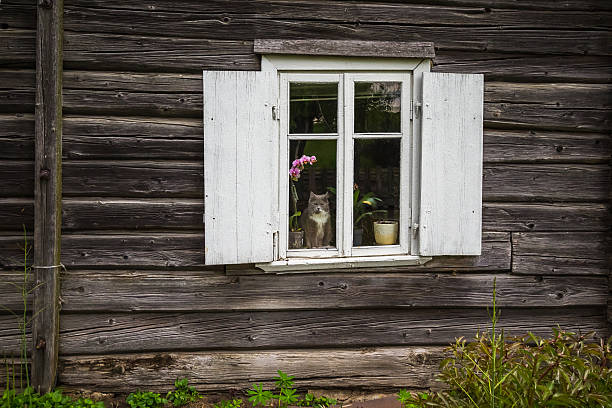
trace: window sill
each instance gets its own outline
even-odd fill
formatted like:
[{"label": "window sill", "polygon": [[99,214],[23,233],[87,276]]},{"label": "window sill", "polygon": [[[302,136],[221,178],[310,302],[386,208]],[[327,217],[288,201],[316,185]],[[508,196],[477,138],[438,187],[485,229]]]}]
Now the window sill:
[{"label": "window sill", "polygon": [[360,257],[334,258],[294,258],[266,263],[261,263],[255,264],[255,267],[269,273],[309,272],[317,270],[334,269],[348,269],[378,267],[422,265],[431,260],[433,258],[411,255],[399,255],[397,256],[382,256]]}]

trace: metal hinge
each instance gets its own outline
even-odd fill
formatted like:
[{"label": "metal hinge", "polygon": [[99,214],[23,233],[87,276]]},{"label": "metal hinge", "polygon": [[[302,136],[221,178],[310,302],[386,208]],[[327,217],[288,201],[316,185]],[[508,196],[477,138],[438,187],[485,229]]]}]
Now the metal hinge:
[{"label": "metal hinge", "polygon": [[420,119],[422,110],[422,103],[419,101],[411,101],[410,111],[411,117],[411,119],[415,118],[415,117]]},{"label": "metal hinge", "polygon": [[418,223],[414,223],[412,226],[412,234],[415,238],[418,233],[419,228],[419,224]]},{"label": "metal hinge", "polygon": [[273,231],[273,260],[278,260],[279,258],[279,231],[275,231],[274,233]]},{"label": "metal hinge", "polygon": [[273,120],[280,120],[280,112],[277,106],[272,106],[272,116]]}]

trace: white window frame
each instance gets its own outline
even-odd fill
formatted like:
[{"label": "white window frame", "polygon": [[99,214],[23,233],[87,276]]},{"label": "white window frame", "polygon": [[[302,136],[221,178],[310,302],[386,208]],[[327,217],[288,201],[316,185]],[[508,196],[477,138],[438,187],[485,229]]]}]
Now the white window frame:
[{"label": "white window frame", "polygon": [[[429,59],[397,59],[350,57],[323,57],[280,55],[264,55],[262,59],[262,71],[273,71],[279,79],[280,93],[279,107],[280,119],[280,144],[279,167],[281,172],[279,193],[280,225],[278,248],[278,261],[256,265],[265,270],[278,272],[286,269],[296,271],[303,265],[306,270],[315,269],[318,264],[322,268],[367,266],[388,262],[398,265],[411,265],[424,263],[432,258],[414,255],[418,244],[414,238],[413,225],[418,223],[418,191],[420,160],[420,119],[413,114],[415,107],[420,106],[420,73],[430,71]],[[307,135],[318,140],[326,138],[337,140],[337,169],[345,169],[337,172],[337,191],[344,187],[343,191],[337,195],[337,214],[336,237],[341,236],[335,249],[310,249],[288,250],[288,218],[289,212],[287,194],[289,187],[288,175],[284,174],[288,170],[289,156],[288,117],[289,111],[288,82],[337,82],[339,86],[339,97],[343,95],[343,110],[338,103],[338,135]],[[391,134],[373,134],[353,135],[353,113],[351,109],[355,81],[403,81],[401,98],[402,114],[401,133],[394,135],[402,140],[402,148],[400,156],[400,229],[399,244],[386,247],[352,247],[353,216],[352,207],[353,166],[345,163],[353,163],[354,140],[361,138],[392,137]],[[346,140],[349,146],[343,146]],[[293,138],[301,138],[299,134]]]}]

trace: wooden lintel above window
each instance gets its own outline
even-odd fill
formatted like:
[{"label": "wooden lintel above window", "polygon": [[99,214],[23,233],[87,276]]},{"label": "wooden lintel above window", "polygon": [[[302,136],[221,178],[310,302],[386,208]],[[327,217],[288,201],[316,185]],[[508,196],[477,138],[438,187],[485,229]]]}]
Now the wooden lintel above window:
[{"label": "wooden lintel above window", "polygon": [[254,52],[258,54],[275,54],[298,55],[329,56],[385,57],[390,58],[431,58],[435,57],[434,43],[430,42],[401,42],[379,41],[335,40],[297,40],[275,39],[255,39],[254,44]]}]

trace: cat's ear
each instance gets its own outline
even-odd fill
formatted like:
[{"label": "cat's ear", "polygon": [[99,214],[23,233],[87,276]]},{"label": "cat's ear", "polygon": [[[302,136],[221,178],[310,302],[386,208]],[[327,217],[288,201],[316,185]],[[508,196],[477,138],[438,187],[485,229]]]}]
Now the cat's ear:
[{"label": "cat's ear", "polygon": [[328,199],[329,197],[329,191],[326,191],[325,195],[324,193],[324,198]]},{"label": "cat's ear", "polygon": [[316,196],[311,190],[310,193],[309,199],[312,199],[316,197]]}]

